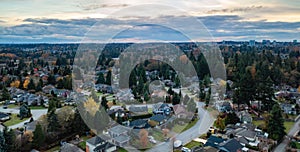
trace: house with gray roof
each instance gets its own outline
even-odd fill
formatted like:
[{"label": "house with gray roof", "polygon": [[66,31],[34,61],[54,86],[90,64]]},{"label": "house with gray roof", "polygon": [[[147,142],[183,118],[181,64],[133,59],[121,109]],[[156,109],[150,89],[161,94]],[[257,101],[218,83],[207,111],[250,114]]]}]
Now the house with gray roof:
[{"label": "house with gray roof", "polygon": [[91,138],[86,141],[86,147],[87,151],[94,152],[112,152],[116,150],[117,148],[116,146],[107,141],[103,139],[98,136],[94,136],[96,137]]},{"label": "house with gray roof", "polygon": [[128,135],[128,133],[130,130],[130,129],[124,126],[120,125],[117,125],[113,127],[108,130],[110,135],[112,138],[122,135]]},{"label": "house with gray roof", "polygon": [[223,152],[233,152],[242,151],[243,146],[235,139],[230,139],[226,141],[219,144],[219,150]]}]

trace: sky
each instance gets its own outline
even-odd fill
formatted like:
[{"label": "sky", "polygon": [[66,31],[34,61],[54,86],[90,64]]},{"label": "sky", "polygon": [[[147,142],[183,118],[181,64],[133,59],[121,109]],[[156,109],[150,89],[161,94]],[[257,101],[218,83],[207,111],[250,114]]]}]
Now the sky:
[{"label": "sky", "polygon": [[280,41],[285,41],[300,40],[300,0],[200,0],[151,0],[147,1],[135,0],[0,0],[0,43],[59,43],[102,42],[138,42],[167,41],[220,41],[224,40],[247,41],[253,39],[259,41],[266,39]]}]

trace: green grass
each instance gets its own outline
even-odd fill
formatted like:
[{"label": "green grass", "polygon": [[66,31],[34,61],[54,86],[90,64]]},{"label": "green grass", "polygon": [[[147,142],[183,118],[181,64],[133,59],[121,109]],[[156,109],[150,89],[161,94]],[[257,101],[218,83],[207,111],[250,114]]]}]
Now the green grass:
[{"label": "green grass", "polygon": [[60,146],[56,146],[52,148],[44,152],[50,152],[59,151],[60,150]]},{"label": "green grass", "polygon": [[195,125],[197,123],[198,119],[195,120],[190,122],[190,123],[182,125],[177,124],[172,128],[172,132],[173,131],[177,133],[180,133],[185,131],[189,129]]},{"label": "green grass", "polygon": [[33,110],[44,109],[48,109],[46,107],[42,106],[30,106],[30,109]]},{"label": "green grass", "polygon": [[4,123],[5,126],[11,126],[25,121],[29,119],[30,118],[25,118],[21,120],[19,119],[21,118],[17,117],[17,114],[13,114],[11,115],[10,116],[10,120],[9,120],[5,122]]},{"label": "green grass", "polygon": [[84,150],[86,149],[86,141],[83,141],[79,143],[78,146],[79,147]]},{"label": "green grass", "polygon": [[265,121],[263,120],[253,120],[252,123],[256,126],[264,126],[265,125]]},{"label": "green grass", "polygon": [[300,143],[293,141],[295,142],[291,142],[290,145],[292,148],[300,149]]},{"label": "green grass", "polygon": [[11,109],[15,108],[19,108],[19,105],[13,104],[9,104],[7,107]]},{"label": "green grass", "polygon": [[190,122],[184,129],[183,131],[185,131],[189,129],[195,125],[197,123],[198,119],[194,119],[196,120]]},{"label": "green grass", "polygon": [[192,141],[187,144],[183,146],[186,147],[190,149],[196,146],[201,146],[202,144],[198,142],[194,141]]},{"label": "green grass", "polygon": [[117,151],[120,152],[127,152],[127,150],[123,148],[118,148]]},{"label": "green grass", "polygon": [[284,122],[285,130],[286,133],[288,133],[293,126],[295,122]]},{"label": "green grass", "polygon": [[[284,125],[286,129],[285,130],[287,134],[292,127],[293,127],[294,123],[295,122],[289,122],[285,121],[284,124]],[[265,126],[265,121],[263,120],[258,120],[256,121],[252,121],[252,123],[256,126]]]},{"label": "green grass", "polygon": [[160,141],[164,141],[164,138],[162,132],[156,131],[154,131],[152,135],[155,140]]}]

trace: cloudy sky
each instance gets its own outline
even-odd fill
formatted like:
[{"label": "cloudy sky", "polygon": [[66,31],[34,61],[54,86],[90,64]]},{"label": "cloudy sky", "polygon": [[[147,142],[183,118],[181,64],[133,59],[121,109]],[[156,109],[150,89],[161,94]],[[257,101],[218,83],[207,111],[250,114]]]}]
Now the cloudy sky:
[{"label": "cloudy sky", "polygon": [[281,41],[292,41],[294,38],[300,40],[300,0],[294,0],[253,0],[164,0],[166,1],[156,0],[145,1],[137,0],[25,0],[0,0],[0,43],[34,43],[47,42],[52,43],[77,42],[105,42],[109,41],[124,42],[166,41],[211,41],[234,40],[247,40],[254,39],[258,41],[265,39]]}]

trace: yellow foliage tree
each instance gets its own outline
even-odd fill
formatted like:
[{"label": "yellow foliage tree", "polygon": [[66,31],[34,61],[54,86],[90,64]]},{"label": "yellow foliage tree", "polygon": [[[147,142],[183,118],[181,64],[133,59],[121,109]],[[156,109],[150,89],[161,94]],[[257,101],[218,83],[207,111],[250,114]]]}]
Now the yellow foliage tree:
[{"label": "yellow foliage tree", "polygon": [[26,79],[23,84],[23,88],[26,88],[26,90],[30,81],[29,79]]},{"label": "yellow foliage tree", "polygon": [[100,105],[94,101],[95,100],[91,97],[90,96],[86,102],[84,102],[84,106],[86,110],[87,111],[92,115],[94,116],[99,109]]},{"label": "yellow foliage tree", "polygon": [[20,81],[18,80],[16,80],[9,85],[12,87],[19,88],[20,84]]}]

